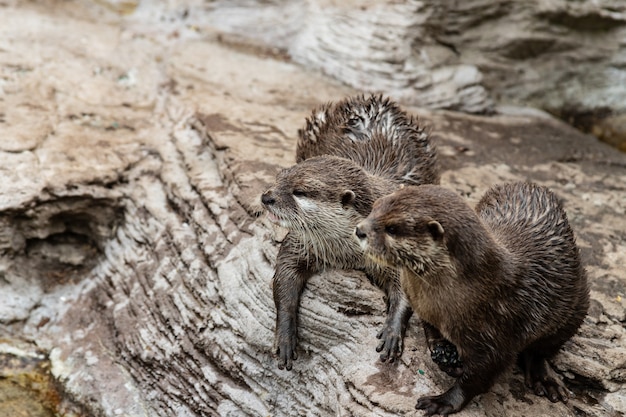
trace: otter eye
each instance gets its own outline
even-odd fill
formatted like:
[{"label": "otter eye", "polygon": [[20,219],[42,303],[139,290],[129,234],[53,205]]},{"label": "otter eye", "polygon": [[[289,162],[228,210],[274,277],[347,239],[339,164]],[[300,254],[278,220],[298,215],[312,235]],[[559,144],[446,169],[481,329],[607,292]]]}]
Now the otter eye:
[{"label": "otter eye", "polygon": [[298,189],[294,189],[292,193],[294,196],[299,197],[304,197],[306,196],[306,192],[302,190]]},{"label": "otter eye", "polygon": [[385,233],[391,236],[393,236],[397,235],[398,231],[397,227],[393,225],[387,225],[389,226],[385,226]]}]

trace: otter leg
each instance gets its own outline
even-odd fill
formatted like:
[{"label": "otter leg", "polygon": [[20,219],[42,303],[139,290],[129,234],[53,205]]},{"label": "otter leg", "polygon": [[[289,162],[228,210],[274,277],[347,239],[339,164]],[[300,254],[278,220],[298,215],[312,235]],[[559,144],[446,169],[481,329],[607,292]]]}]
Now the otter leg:
[{"label": "otter leg", "polygon": [[296,252],[299,242],[289,233],[281,245],[277,258],[275,273],[273,279],[273,296],[276,309],[275,352],[278,359],[278,368],[292,370],[292,361],[297,359],[297,333],[298,311],[301,294],[308,279],[314,271],[311,265]]},{"label": "otter leg", "polygon": [[425,415],[430,416],[437,414],[445,416],[459,411],[476,395],[486,392],[492,385],[495,379],[514,359],[514,355],[501,352],[487,352],[483,349],[468,349],[472,354],[468,356],[473,359],[466,362],[463,367],[463,374],[456,381],[454,385],[443,394],[435,396],[428,396],[418,399],[415,408],[425,410]]},{"label": "otter leg", "polygon": [[438,365],[439,369],[452,377],[457,378],[461,376],[463,372],[463,365],[455,345],[443,337],[439,330],[434,326],[426,321],[422,320],[422,324],[428,346],[431,353],[431,359]]},{"label": "otter leg", "polygon": [[409,321],[413,311],[400,285],[399,275],[394,271],[385,270],[386,274],[393,274],[393,277],[380,278],[376,276],[375,282],[383,283],[383,288],[386,294],[387,316],[382,329],[378,332],[377,337],[380,341],[376,349],[377,352],[382,352],[379,359],[384,362],[388,360],[392,363],[401,356],[403,349],[403,341]]},{"label": "otter leg", "polygon": [[544,357],[539,354],[526,350],[520,353],[519,363],[524,372],[525,382],[528,388],[533,390],[536,395],[547,397],[550,401],[555,402],[561,401],[566,403],[570,396],[570,393],[556,372],[553,370]]}]

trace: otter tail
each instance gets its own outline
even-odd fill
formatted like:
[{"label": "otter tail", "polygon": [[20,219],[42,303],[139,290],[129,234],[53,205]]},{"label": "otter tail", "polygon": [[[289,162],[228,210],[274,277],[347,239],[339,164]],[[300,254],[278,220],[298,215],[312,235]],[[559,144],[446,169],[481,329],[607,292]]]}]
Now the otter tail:
[{"label": "otter tail", "polygon": [[300,130],[296,154],[296,162],[300,162],[309,158],[322,155],[332,155],[351,159],[371,173],[402,183],[413,185],[440,182],[436,162],[436,150],[430,139],[427,131],[419,124],[417,119],[409,115],[391,100],[380,95],[372,95],[367,98],[363,96],[350,97],[338,102],[326,104],[315,109],[307,120],[305,128]]}]

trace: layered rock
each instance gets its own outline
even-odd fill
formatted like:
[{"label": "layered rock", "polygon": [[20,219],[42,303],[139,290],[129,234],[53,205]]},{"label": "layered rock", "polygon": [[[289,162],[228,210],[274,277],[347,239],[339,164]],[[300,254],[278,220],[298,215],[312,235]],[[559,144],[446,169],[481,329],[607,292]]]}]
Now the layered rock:
[{"label": "layered rock", "polygon": [[[300,355],[291,372],[278,370],[272,354],[274,318],[271,283],[279,233],[256,214],[256,200],[280,168],[293,164],[297,131],[313,106],[358,92],[285,60],[279,52],[227,39],[190,22],[183,12],[159,24],[146,4],[125,19],[94,4],[63,3],[1,6],[0,69],[2,76],[0,219],[0,335],[4,340],[19,339],[37,347],[37,357],[48,356],[52,375],[66,401],[62,408],[96,416],[309,415],[411,415],[417,395],[443,390],[450,382],[432,364],[415,317],[411,322],[402,361],[394,365],[379,363],[375,335],[384,318],[383,295],[360,274],[331,271],[312,278],[304,293],[301,308]],[[488,117],[411,108],[430,127],[439,147],[444,183],[475,202],[492,183],[529,179],[551,187],[562,198],[582,249],[592,287],[592,307],[580,332],[554,361],[578,397],[566,405],[549,403],[524,389],[522,376],[515,369],[503,376],[490,392],[475,399],[461,415],[618,415],[625,412],[626,378],[626,275],[623,269],[626,240],[626,157],[548,116],[526,112]]]}]

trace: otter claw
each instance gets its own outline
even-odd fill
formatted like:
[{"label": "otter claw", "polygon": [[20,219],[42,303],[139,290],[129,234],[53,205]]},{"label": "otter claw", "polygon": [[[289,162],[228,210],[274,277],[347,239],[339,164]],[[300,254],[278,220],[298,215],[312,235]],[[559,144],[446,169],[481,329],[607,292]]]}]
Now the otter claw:
[{"label": "otter claw", "polygon": [[420,409],[425,411],[425,416],[431,416],[435,414],[446,416],[450,414],[456,412],[453,406],[440,398],[442,396],[430,396],[428,397],[423,397],[418,400],[415,407],[416,409]]},{"label": "otter claw", "polygon": [[376,352],[382,352],[379,359],[383,362],[388,361],[392,363],[401,356],[403,349],[402,337],[398,334],[394,334],[394,332],[383,329],[377,334],[377,338],[381,339],[381,340],[376,348]]},{"label": "otter claw", "polygon": [[537,396],[544,396],[553,402],[563,401],[565,404],[572,395],[565,385],[548,363],[542,357],[535,357],[531,354],[522,352],[521,357],[522,360],[520,364],[525,374],[525,382],[527,387],[531,389]]},{"label": "otter claw", "polygon": [[278,358],[278,363],[277,365],[280,370],[284,369],[288,370],[288,371],[292,369],[292,366],[293,360],[297,360],[297,353],[294,352],[296,351],[292,351],[291,355],[285,354],[281,354],[281,352],[280,348],[276,350],[276,354]]},{"label": "otter claw", "polygon": [[276,344],[275,355],[277,358],[277,365],[279,369],[291,370],[292,368],[293,361],[298,359],[296,348],[297,344],[297,339],[295,335],[285,337],[278,337]]},{"label": "otter claw", "polygon": [[547,380],[545,381],[535,381],[532,387],[534,394],[540,396],[544,396],[552,402],[555,403],[560,401],[565,403],[569,400],[570,396],[570,392],[561,384],[556,381]]}]

